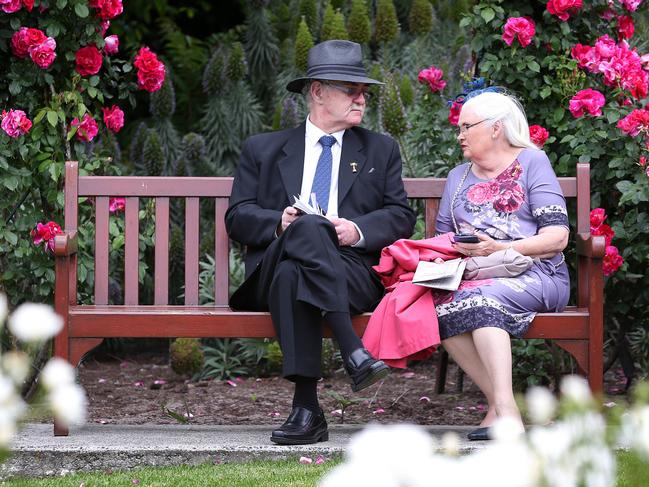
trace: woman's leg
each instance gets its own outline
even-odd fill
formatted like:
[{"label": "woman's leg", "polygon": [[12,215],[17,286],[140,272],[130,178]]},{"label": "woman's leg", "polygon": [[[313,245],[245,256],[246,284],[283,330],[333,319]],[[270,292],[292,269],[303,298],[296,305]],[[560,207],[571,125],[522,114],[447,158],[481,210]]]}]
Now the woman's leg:
[{"label": "woman's leg", "polygon": [[496,412],[493,394],[493,385],[485,367],[476,349],[471,333],[464,333],[459,335],[454,336],[442,341],[442,345],[455,361],[480,389],[484,393],[488,403],[488,412],[480,424],[480,426],[490,426],[496,418]]},{"label": "woman's leg", "polygon": [[522,423],[521,417],[513,395],[512,376],[512,367],[511,344],[509,334],[503,329],[492,327],[483,327],[472,331],[473,342],[481,362],[484,366],[492,387],[493,402],[497,416],[508,416],[513,417]]}]

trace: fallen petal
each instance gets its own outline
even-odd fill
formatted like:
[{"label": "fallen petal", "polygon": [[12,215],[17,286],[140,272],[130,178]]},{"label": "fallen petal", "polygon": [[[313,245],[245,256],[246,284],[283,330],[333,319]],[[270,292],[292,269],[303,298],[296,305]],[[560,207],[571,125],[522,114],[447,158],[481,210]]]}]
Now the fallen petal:
[{"label": "fallen petal", "polygon": [[322,464],[326,462],[326,460],[323,456],[319,455],[318,456],[315,461],[315,464],[318,465]]},{"label": "fallen petal", "polygon": [[455,409],[458,410],[464,410],[465,408],[461,406],[456,406]]},{"label": "fallen petal", "polygon": [[402,375],[403,378],[411,378],[415,376],[416,374],[413,372],[404,372]]},{"label": "fallen petal", "polygon": [[190,419],[194,417],[194,415],[190,412],[186,412],[182,414],[186,418]]},{"label": "fallen petal", "polygon": [[299,463],[304,464],[309,464],[313,463],[313,459],[311,458],[302,456],[299,460]]},{"label": "fallen petal", "polygon": [[163,379],[157,379],[159,380],[155,380],[154,383],[156,385],[163,385],[167,383],[167,381]]},{"label": "fallen petal", "polygon": [[333,416],[342,416],[342,409],[337,409],[332,411],[329,413]]},{"label": "fallen petal", "polygon": [[227,380],[226,383],[229,385],[233,387],[237,387],[237,385],[235,381],[231,380]]},{"label": "fallen petal", "polygon": [[106,381],[106,379],[104,378],[100,378],[99,380],[98,378],[98,383],[105,383]]},{"label": "fallen petal", "polygon": [[144,382],[142,381],[136,381],[133,385],[136,387],[142,387],[144,384]]},{"label": "fallen petal", "polygon": [[132,479],[131,483],[134,484],[139,484],[140,482],[140,480],[138,479]]},{"label": "fallen petal", "polygon": [[617,405],[616,403],[611,401],[612,402],[607,402],[602,405],[607,408],[612,408],[616,406]]},{"label": "fallen petal", "polygon": [[280,413],[276,411],[273,411],[268,413],[268,416],[275,417],[276,417],[280,416]]},{"label": "fallen petal", "polygon": [[421,402],[424,402],[428,403],[430,402],[430,398],[426,396],[423,396],[419,398],[420,403]]},{"label": "fallen petal", "polygon": [[374,409],[373,414],[384,414],[385,412],[386,411],[382,408],[379,408],[375,410]]}]

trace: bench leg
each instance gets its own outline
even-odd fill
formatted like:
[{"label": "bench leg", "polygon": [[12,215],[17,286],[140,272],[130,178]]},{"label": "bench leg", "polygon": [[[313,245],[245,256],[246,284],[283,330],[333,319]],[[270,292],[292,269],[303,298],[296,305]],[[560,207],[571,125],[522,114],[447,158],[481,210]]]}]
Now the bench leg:
[{"label": "bench leg", "polygon": [[439,348],[438,351],[439,354],[437,364],[436,376],[435,389],[437,394],[444,394],[447,375],[448,364],[449,356],[447,351],[442,348]]},{"label": "bench leg", "polygon": [[[84,355],[97,346],[104,340],[101,338],[73,338],[73,339],[64,340],[68,343],[61,343],[61,340],[55,340],[54,349],[54,356],[62,358],[68,361],[76,368]],[[68,426],[54,420],[54,436],[69,436],[69,431]]]}]

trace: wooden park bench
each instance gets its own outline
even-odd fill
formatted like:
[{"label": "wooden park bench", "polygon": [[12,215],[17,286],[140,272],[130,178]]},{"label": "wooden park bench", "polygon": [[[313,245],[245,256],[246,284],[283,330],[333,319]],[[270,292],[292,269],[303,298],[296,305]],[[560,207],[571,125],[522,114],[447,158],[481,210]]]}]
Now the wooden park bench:
[{"label": "wooden park bench", "polygon": [[[65,326],[55,339],[54,354],[77,366],[83,356],[108,337],[274,337],[274,330],[268,313],[233,311],[228,306],[229,264],[229,241],[225,230],[224,219],[232,186],[232,177],[145,177],[79,176],[77,162],[67,162],[65,179],[65,231],[55,237],[56,278],[55,309],[64,319]],[[559,178],[565,197],[576,199],[577,304],[560,313],[542,313],[537,315],[526,337],[550,339],[573,355],[594,391],[601,391],[603,379],[603,289],[602,260],[605,248],[604,238],[590,236],[590,191],[589,168],[588,164],[577,164],[577,177]],[[80,198],[94,200],[95,225],[94,266],[94,305],[78,304],[77,297],[78,208]],[[139,226],[139,198],[155,198],[154,303],[141,305],[138,298]],[[185,202],[185,284],[183,305],[169,305],[169,214],[171,198],[183,198]],[[215,246],[214,306],[199,306],[199,210],[201,197],[214,199]],[[109,305],[109,200],[111,196],[125,197],[124,286],[123,305]],[[426,237],[433,236],[436,216],[445,179],[405,179],[405,185],[409,198],[423,200]],[[360,336],[368,323],[369,313],[354,318],[354,326]],[[68,435],[68,429],[55,423],[54,435]]]}]

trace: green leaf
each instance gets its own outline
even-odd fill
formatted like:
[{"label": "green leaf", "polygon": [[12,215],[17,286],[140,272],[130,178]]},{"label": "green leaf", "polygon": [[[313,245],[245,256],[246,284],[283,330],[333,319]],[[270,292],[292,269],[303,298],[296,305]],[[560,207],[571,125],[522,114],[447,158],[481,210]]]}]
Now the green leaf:
[{"label": "green leaf", "polygon": [[56,127],[58,120],[58,116],[57,112],[51,110],[47,112],[47,119],[50,124],[52,127]]},{"label": "green leaf", "polygon": [[553,89],[549,86],[546,86],[540,90],[540,96],[543,100],[544,99],[551,95],[552,90]]},{"label": "green leaf", "polygon": [[67,0],[57,0],[57,8],[61,10],[65,8],[67,6],[68,2]]},{"label": "green leaf", "polygon": [[532,60],[527,63],[528,68],[532,71],[538,73],[540,72],[540,66],[537,61]]},{"label": "green leaf", "polygon": [[18,241],[18,236],[14,233],[8,230],[4,230],[4,238],[12,245],[16,245]]},{"label": "green leaf", "polygon": [[77,3],[74,8],[76,13],[78,17],[83,18],[84,18],[88,17],[89,13],[89,9],[88,9],[87,5],[86,5],[82,3]]},{"label": "green leaf", "polygon": [[128,63],[127,63],[123,65],[122,70],[124,73],[128,73],[128,72],[132,71],[132,65]]},{"label": "green leaf", "polygon": [[40,122],[44,117],[47,112],[47,110],[45,109],[41,109],[34,118],[33,122],[36,124],[40,123]]},{"label": "green leaf", "polygon": [[5,177],[3,181],[3,185],[11,191],[15,190],[18,186],[19,183],[19,179],[15,176],[11,176],[9,177]]},{"label": "green leaf", "polygon": [[482,9],[480,13],[481,16],[487,25],[491,20],[493,20],[495,16],[495,13],[493,9],[489,7]]},{"label": "green leaf", "polygon": [[89,82],[90,86],[95,87],[97,86],[100,80],[99,76],[95,75],[89,78]]},{"label": "green leaf", "polygon": [[616,123],[621,117],[620,113],[616,111],[606,111],[606,118],[609,123],[612,124]]}]

